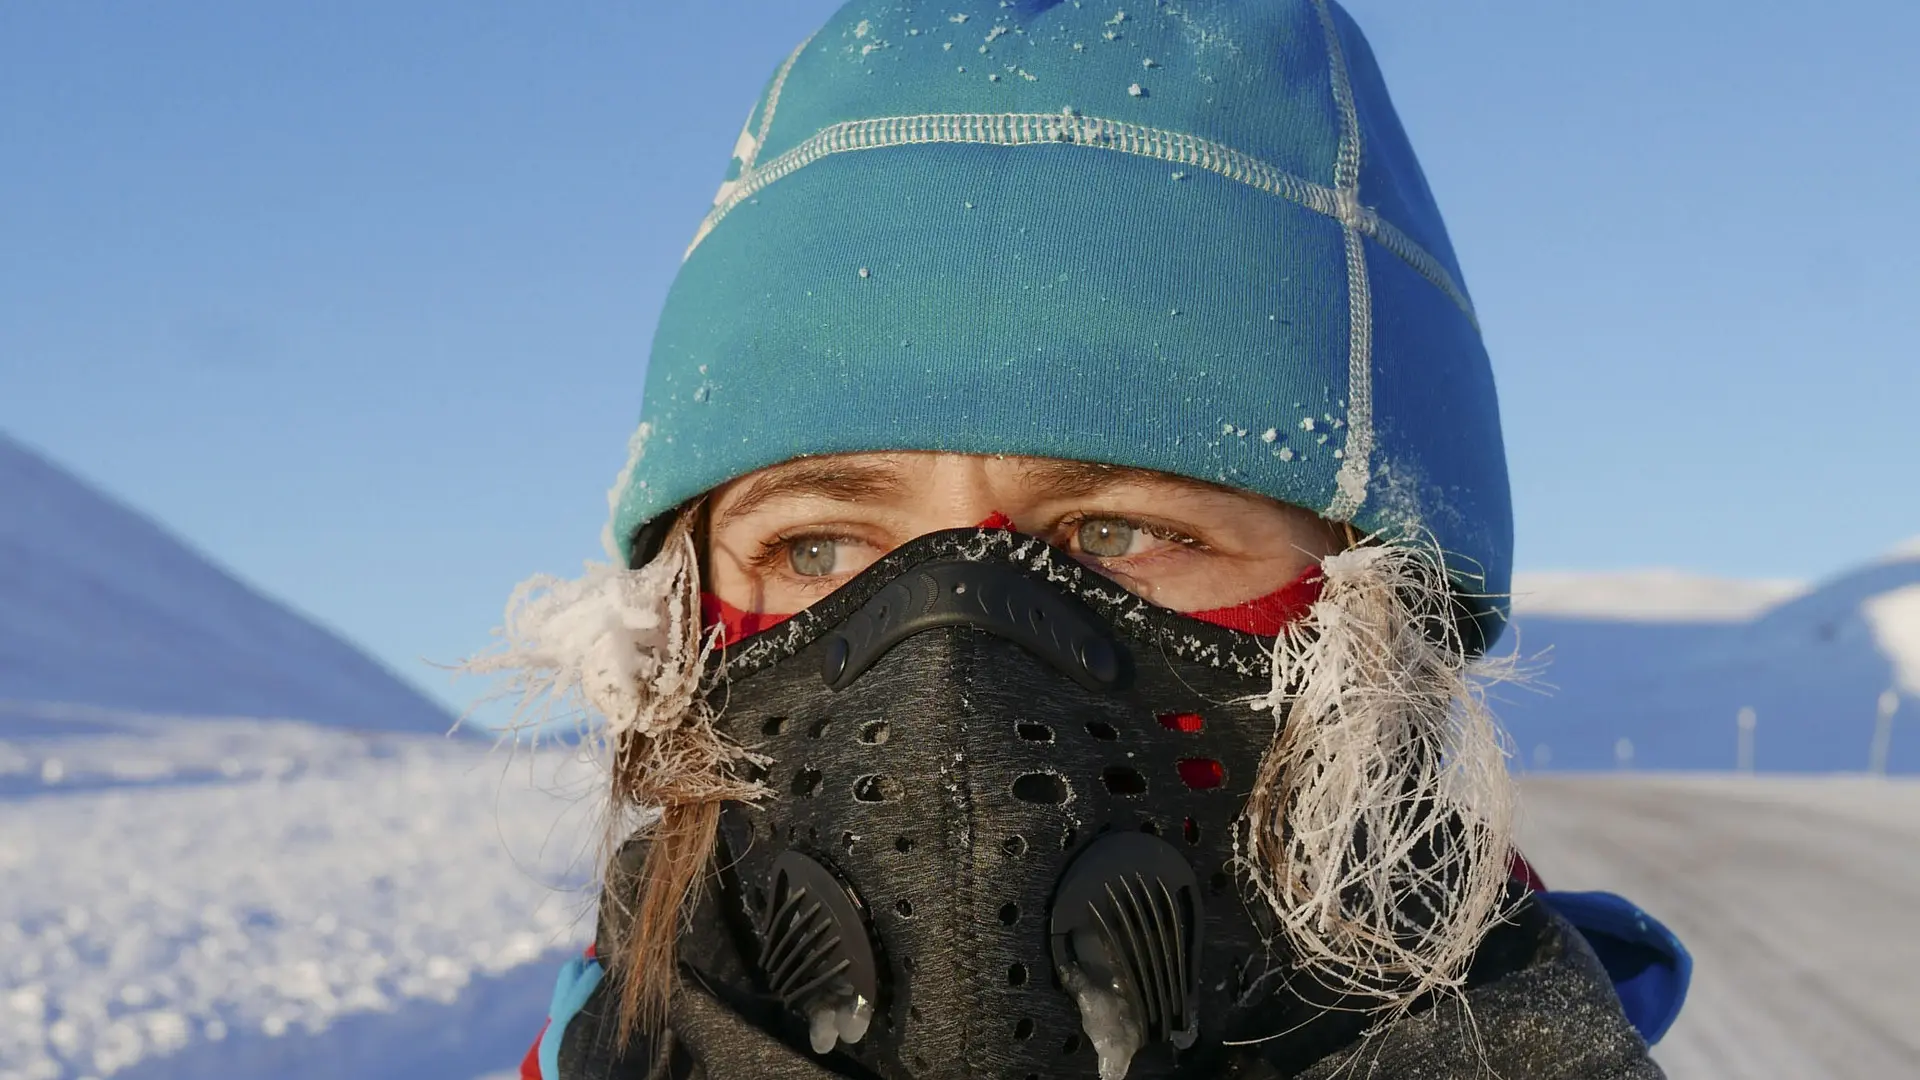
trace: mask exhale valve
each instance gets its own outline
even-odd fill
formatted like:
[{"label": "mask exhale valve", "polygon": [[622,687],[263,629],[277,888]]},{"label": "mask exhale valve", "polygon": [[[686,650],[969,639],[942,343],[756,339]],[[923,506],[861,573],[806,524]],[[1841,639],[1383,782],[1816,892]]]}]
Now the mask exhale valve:
[{"label": "mask exhale valve", "polygon": [[854,896],[825,866],[791,849],[775,861],[766,909],[760,915],[758,929],[763,951],[760,966],[769,991],[808,1021],[810,1044],[817,1054],[831,1052],[838,1043],[856,1044],[866,1035],[877,994],[877,967],[865,923]]},{"label": "mask exhale valve", "polygon": [[1101,838],[1076,859],[1063,876],[1050,916],[1050,939],[1056,970],[1079,1010],[1083,1026],[1098,1055],[1102,1080],[1122,1080],[1135,1053],[1150,1042],[1169,1041],[1178,1049],[1191,1048],[1198,1034],[1198,958],[1201,947],[1202,909],[1197,880],[1185,857],[1167,842],[1143,833],[1116,833]]}]

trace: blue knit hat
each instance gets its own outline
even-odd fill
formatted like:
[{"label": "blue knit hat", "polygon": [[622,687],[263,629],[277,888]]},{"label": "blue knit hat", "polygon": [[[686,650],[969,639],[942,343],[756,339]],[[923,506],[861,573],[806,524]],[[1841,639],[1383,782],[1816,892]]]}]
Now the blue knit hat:
[{"label": "blue knit hat", "polygon": [[883,1],[853,0],[781,64],[741,132],[732,166],[674,281],[653,342],[636,460],[616,487],[613,532],[624,547],[641,524],[734,477],[803,455],[890,449],[1016,454],[1103,462],[1179,474],[1260,493],[1372,532],[1431,534],[1490,642],[1504,618],[1511,559],[1511,512],[1495,389],[1471,304],[1442,222],[1365,41],[1346,13],[1326,0]]}]

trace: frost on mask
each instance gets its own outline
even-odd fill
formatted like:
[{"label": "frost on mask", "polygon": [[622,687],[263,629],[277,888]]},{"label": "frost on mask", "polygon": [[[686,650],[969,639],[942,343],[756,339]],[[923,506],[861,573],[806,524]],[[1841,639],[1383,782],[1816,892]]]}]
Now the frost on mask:
[{"label": "frost on mask", "polygon": [[1124,1080],[1135,1054],[1145,1043],[1144,1027],[1117,982],[1097,983],[1076,964],[1068,963],[1058,968],[1062,983],[1078,1008],[1083,1029],[1097,1054],[1100,1080]]}]

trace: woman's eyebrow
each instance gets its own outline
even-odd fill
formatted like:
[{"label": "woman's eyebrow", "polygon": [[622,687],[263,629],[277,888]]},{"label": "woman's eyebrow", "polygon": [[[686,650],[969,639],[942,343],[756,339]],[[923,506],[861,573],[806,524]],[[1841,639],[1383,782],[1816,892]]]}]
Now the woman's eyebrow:
[{"label": "woman's eyebrow", "polygon": [[719,522],[723,524],[747,515],[773,499],[785,497],[807,497],[856,502],[889,498],[901,492],[905,485],[898,466],[890,464],[820,460],[793,462],[752,479],[737,497],[729,501],[719,515]]},{"label": "woman's eyebrow", "polygon": [[1213,485],[1136,468],[1062,460],[1039,460],[1026,466],[1021,475],[1021,485],[1031,497],[1062,499],[1085,498],[1119,486],[1141,486],[1165,489],[1195,487],[1214,490]]}]

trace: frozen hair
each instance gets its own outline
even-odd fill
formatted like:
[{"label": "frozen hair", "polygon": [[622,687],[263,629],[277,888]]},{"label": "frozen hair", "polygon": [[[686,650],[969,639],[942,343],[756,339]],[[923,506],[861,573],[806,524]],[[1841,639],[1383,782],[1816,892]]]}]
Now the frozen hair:
[{"label": "frozen hair", "polygon": [[1337,992],[1377,1001],[1385,1011],[1404,1010],[1430,993],[1461,988],[1474,951],[1504,915],[1515,801],[1502,735],[1485,704],[1482,677],[1460,628],[1465,610],[1429,542],[1364,542],[1322,560],[1323,592],[1304,619],[1275,640],[1272,655],[1272,689],[1253,703],[1275,714],[1276,731],[1235,834],[1237,863],[1254,896],[1269,909],[1298,970]]},{"label": "frozen hair", "polygon": [[[516,726],[543,727],[558,713],[579,717],[581,738],[609,775],[602,856],[603,907],[614,936],[603,958],[617,978],[620,1041],[624,1045],[637,1030],[662,1027],[677,976],[676,944],[684,917],[691,910],[714,847],[721,804],[727,800],[758,801],[768,793],[751,775],[760,758],[719,732],[702,684],[719,633],[701,628],[699,553],[695,538],[702,509],[698,503],[676,514],[655,556],[638,568],[591,562],[578,580],[539,575],[519,585],[510,598],[496,649],[463,664],[467,672],[505,677],[504,693],[516,700]],[[645,859],[632,871],[616,854],[635,838],[646,841]]]}]

